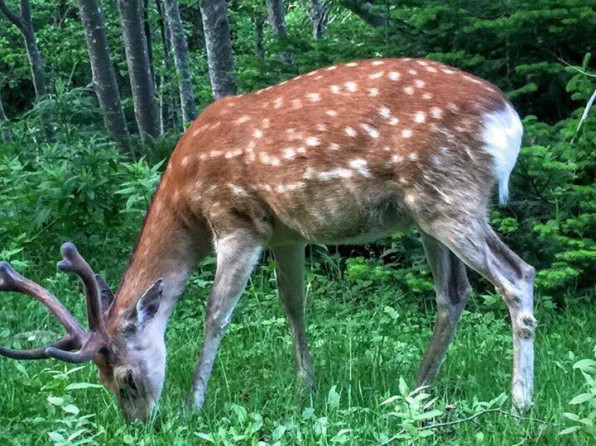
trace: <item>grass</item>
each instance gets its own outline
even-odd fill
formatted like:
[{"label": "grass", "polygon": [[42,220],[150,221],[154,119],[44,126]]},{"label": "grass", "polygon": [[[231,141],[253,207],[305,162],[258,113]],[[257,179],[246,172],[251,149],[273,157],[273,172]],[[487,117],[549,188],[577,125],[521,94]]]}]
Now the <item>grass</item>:
[{"label": "grass", "polygon": [[[173,317],[168,330],[168,376],[159,414],[151,425],[125,424],[110,394],[98,384],[92,364],[79,368],[51,361],[23,362],[0,359],[0,444],[50,444],[94,442],[107,445],[198,444],[383,444],[402,431],[412,444],[591,444],[577,432],[561,438],[559,432],[570,425],[562,413],[574,411],[568,402],[582,390],[584,379],[572,366],[578,359],[591,357],[596,340],[593,307],[588,304],[559,310],[543,305],[538,295],[536,315],[540,323],[536,339],[536,406],[526,419],[518,420],[508,415],[512,357],[510,329],[504,306],[493,296],[473,296],[445,361],[437,383],[430,389],[412,394],[412,381],[431,332],[434,315],[431,291],[414,295],[397,290],[390,280],[371,282],[332,279],[334,274],[308,273],[308,332],[317,375],[317,391],[311,395],[300,398],[294,374],[290,336],[277,298],[269,265],[258,269],[243,297],[219,353],[203,411],[190,413],[181,410],[199,348],[208,284],[202,276],[193,278]],[[9,345],[15,334],[45,326],[51,333],[37,333],[37,337],[54,336],[59,330],[36,304],[16,295],[4,297],[0,343]],[[80,314],[84,307],[71,282],[61,276],[48,285]],[[395,439],[394,444],[403,444],[405,439]]]}]

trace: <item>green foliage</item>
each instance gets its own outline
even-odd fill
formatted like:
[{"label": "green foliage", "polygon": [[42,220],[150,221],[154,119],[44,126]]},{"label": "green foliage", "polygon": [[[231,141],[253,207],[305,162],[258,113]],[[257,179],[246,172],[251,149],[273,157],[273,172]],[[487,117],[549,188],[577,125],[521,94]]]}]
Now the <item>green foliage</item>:
[{"label": "green foliage", "polygon": [[[568,404],[579,407],[576,413],[565,412],[564,416],[573,422],[573,425],[561,431],[559,435],[568,435],[576,432],[581,433],[588,439],[596,440],[596,361],[591,359],[584,359],[577,362],[573,365],[573,369],[581,372],[585,380],[585,385],[586,391],[575,396]],[[596,357],[596,345],[594,348],[594,357]]]},{"label": "green foliage", "polygon": [[[112,145],[99,138],[86,141],[76,140],[66,143],[43,144],[35,150],[22,150],[16,145],[0,145],[0,214],[2,218],[2,229],[0,241],[6,259],[32,262],[38,265],[47,265],[56,257],[47,254],[56,251],[62,241],[73,240],[94,258],[124,259],[131,248],[151,196],[159,178],[160,163],[150,166],[143,161],[131,162],[123,158]],[[115,264],[120,270],[123,265]]]}]

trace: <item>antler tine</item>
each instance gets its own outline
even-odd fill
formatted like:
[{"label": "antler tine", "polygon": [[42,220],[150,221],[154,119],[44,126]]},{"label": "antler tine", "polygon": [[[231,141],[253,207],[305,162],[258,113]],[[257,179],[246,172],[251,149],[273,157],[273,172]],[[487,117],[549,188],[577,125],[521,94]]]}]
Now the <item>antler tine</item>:
[{"label": "antler tine", "polygon": [[0,355],[13,359],[31,360],[44,359],[48,358],[49,356],[45,349],[72,350],[80,346],[80,340],[75,338],[69,334],[54,343],[40,348],[27,350],[16,350],[0,347]]},{"label": "antler tine", "polygon": [[48,291],[44,288],[19,274],[6,262],[0,262],[0,291],[12,291],[30,295],[48,308],[51,313],[56,317],[63,326],[68,334],[74,339],[83,340],[87,336],[83,328],[61,303]]},{"label": "antler tine", "polygon": [[90,333],[98,332],[105,340],[109,338],[101,313],[100,299],[95,274],[89,265],[80,254],[73,243],[67,242],[62,245],[61,250],[63,258],[57,265],[60,270],[72,272],[78,275],[82,280],[86,289],[87,315]]},{"label": "antler tine", "polygon": [[67,362],[74,363],[80,363],[85,362],[93,358],[102,347],[106,346],[106,342],[102,335],[96,332],[92,332],[88,337],[79,351],[73,352],[66,349],[60,348],[60,346],[50,346],[45,349],[45,354],[50,357]]}]

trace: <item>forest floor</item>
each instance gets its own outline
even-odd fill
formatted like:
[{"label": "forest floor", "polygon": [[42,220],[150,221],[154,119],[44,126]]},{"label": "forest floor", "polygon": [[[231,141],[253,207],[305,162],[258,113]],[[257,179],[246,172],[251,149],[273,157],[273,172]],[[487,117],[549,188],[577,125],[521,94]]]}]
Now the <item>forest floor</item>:
[{"label": "forest floor", "polygon": [[[168,375],[159,413],[150,425],[125,424],[112,397],[98,382],[93,364],[76,367],[51,361],[22,362],[0,359],[0,445],[97,443],[110,445],[197,444],[448,444],[452,445],[589,444],[589,439],[578,433],[560,437],[559,432],[573,424],[562,414],[579,410],[568,402],[584,389],[584,377],[572,365],[582,358],[592,358],[596,335],[593,306],[589,304],[561,309],[542,304],[539,294],[536,298],[536,315],[540,325],[536,337],[535,407],[523,420],[509,415],[512,359],[511,334],[505,306],[493,295],[473,295],[434,387],[413,393],[413,377],[430,336],[435,313],[430,291],[421,299],[395,292],[388,287],[334,280],[309,273],[307,320],[309,338],[316,371],[316,392],[301,398],[294,374],[291,341],[269,267],[260,267],[240,302],[216,362],[203,411],[186,413],[183,406],[200,343],[208,281],[194,276],[168,327]],[[41,308],[23,301],[24,296],[3,296],[3,311],[18,311],[29,316],[19,319],[19,329],[31,329],[49,321]],[[17,327],[0,328],[0,343],[7,345]],[[62,293],[74,295],[72,283]]]}]

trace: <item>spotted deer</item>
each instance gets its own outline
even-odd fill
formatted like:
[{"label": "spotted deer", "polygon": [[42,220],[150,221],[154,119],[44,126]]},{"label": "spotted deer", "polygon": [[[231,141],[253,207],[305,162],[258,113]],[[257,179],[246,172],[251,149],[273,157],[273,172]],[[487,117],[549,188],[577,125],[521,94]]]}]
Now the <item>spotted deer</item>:
[{"label": "spotted deer", "polygon": [[509,178],[520,149],[522,126],[517,114],[502,93],[490,83],[438,62],[420,59],[383,59],[359,61],[329,66],[255,92],[216,101],[188,128],[171,156],[151,204],[123,280],[115,297],[69,242],[63,246],[60,268],[80,274],[86,287],[89,332],[84,330],[52,294],[18,274],[5,263],[0,266],[1,290],[27,293],[46,305],[66,329],[66,336],[52,345],[29,351],[0,350],[1,355],[19,359],[54,358],[70,362],[95,361],[101,379],[115,394],[126,417],[145,419],[159,398],[165,376],[165,328],[179,294],[198,261],[214,251],[217,258],[216,274],[207,307],[202,348],[194,374],[190,402],[201,408],[219,344],[246,283],[264,248],[274,254],[278,289],[292,335],[298,379],[306,387],[313,386],[314,370],[306,341],[304,279],[305,245],[309,243],[360,243],[375,240],[412,226],[418,229],[435,283],[438,313],[432,337],[416,378],[423,385],[434,381],[471,292],[465,266],[475,270],[495,286],[508,306],[513,328],[513,404],[520,411],[532,406],[533,380],[533,340],[536,323],[533,314],[533,269],[502,243],[487,221],[487,206],[496,182],[501,203],[507,199]]}]

